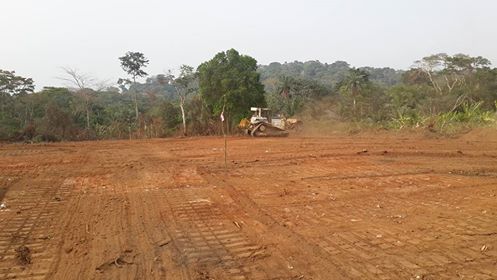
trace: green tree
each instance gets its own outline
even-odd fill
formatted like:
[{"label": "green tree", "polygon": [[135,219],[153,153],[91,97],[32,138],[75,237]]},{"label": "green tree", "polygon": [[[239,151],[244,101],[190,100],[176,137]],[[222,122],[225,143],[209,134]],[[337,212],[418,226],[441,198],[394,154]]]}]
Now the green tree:
[{"label": "green tree", "polygon": [[257,61],[252,57],[245,55],[240,55],[235,49],[230,50],[216,54],[214,58],[201,64],[198,68],[200,94],[213,117],[218,117],[224,108],[226,121],[228,125],[228,129],[241,119],[249,114],[251,105],[261,107],[266,105],[264,94],[264,88],[259,79],[260,75],[257,71]]},{"label": "green tree", "polygon": [[305,79],[286,76],[282,76],[279,80],[276,93],[271,93],[267,95],[267,101],[269,106],[273,112],[277,112],[285,114],[287,116],[293,116],[301,111],[301,110],[306,103],[312,100],[325,96],[332,91],[314,80]]},{"label": "green tree", "polygon": [[[132,78],[131,80],[127,79],[119,79],[118,82],[120,84],[130,84],[130,89],[135,86],[137,77],[143,77],[148,74],[142,69],[149,63],[149,60],[145,58],[144,54],[139,52],[128,52],[123,56],[118,58],[120,59],[122,69]],[[135,118],[138,123],[139,114],[137,96],[136,90],[134,90],[133,94],[135,109]]]},{"label": "green tree", "polygon": [[0,138],[10,138],[20,129],[27,126],[28,122],[27,120],[28,108],[25,97],[34,91],[34,81],[30,78],[26,78],[16,75],[14,71],[0,70]]},{"label": "green tree", "polygon": [[[67,89],[63,88],[46,87],[42,91],[29,95],[30,99],[29,120],[33,123],[38,135],[42,135],[45,140],[75,140],[79,139],[78,123],[76,121],[80,113],[75,110],[77,104],[76,95]],[[84,128],[84,118],[81,118],[81,128]]]},{"label": "green tree", "polygon": [[178,77],[174,80],[174,84],[179,96],[179,103],[181,111],[182,124],[183,134],[185,136],[187,135],[185,107],[185,103],[188,96],[192,93],[198,90],[198,79],[193,67],[186,65],[182,65],[180,68],[180,73]]},{"label": "green tree", "polygon": [[26,78],[19,76],[15,75],[15,71],[8,71],[0,69],[0,93],[4,94],[15,95],[20,95],[32,93],[34,90],[34,81],[30,78]]},{"label": "green tree", "polygon": [[15,97],[26,95],[34,92],[34,81],[30,78],[26,78],[19,76],[15,75],[15,71],[8,71],[0,69],[0,118],[5,118],[8,110],[12,109],[13,102]]},{"label": "green tree", "polygon": [[168,101],[165,101],[161,103],[160,110],[165,129],[165,134],[167,135],[172,134],[178,127],[178,123],[179,125],[180,121],[178,117],[179,116],[178,107]]},{"label": "green tree", "polygon": [[481,85],[480,79],[481,77],[480,73],[484,72],[488,72],[490,64],[489,60],[480,56],[474,57],[464,54],[448,55],[444,53],[440,53],[425,57],[417,61],[408,73],[408,78],[415,83],[422,81],[423,77],[432,87],[435,95],[430,98],[433,102],[433,112],[437,113],[461,109],[461,105],[467,102],[475,102],[472,98],[472,92],[478,91]]},{"label": "green tree", "polygon": [[86,138],[90,140],[91,120],[92,110],[92,106],[94,91],[91,87],[95,80],[87,74],[81,73],[77,70],[73,68],[62,68],[62,69],[66,76],[59,79],[67,82],[76,87],[75,92],[82,101],[78,111],[83,111],[85,115],[86,131]]},{"label": "green tree", "polygon": [[363,70],[355,68],[351,68],[348,73],[344,80],[339,84],[339,89],[342,94],[348,95],[352,97],[353,109],[354,116],[357,112],[357,98],[362,94],[362,90],[370,84],[368,73]]}]

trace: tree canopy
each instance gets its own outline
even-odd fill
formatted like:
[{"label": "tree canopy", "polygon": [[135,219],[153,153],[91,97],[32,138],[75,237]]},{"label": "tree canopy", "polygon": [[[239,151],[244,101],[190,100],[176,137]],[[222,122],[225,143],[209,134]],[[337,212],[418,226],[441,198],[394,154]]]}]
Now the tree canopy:
[{"label": "tree canopy", "polygon": [[131,76],[135,83],[137,77],[143,77],[148,74],[142,69],[149,63],[149,60],[145,58],[144,54],[139,52],[133,52],[129,51],[123,56],[119,58],[122,68],[127,74]]},{"label": "tree canopy", "polygon": [[216,54],[213,59],[203,63],[198,67],[199,83],[200,94],[213,118],[219,115],[224,108],[228,121],[232,123],[236,123],[242,118],[247,116],[250,111],[250,107],[260,107],[266,105],[264,94],[264,87],[260,81],[260,75],[257,71],[257,61],[252,57],[245,55],[240,55],[235,49],[230,50]]},{"label": "tree canopy", "polygon": [[34,81],[30,78],[26,78],[19,76],[15,75],[15,71],[0,70],[0,94],[17,95],[21,95],[31,93],[34,91]]},{"label": "tree canopy", "polygon": [[[143,77],[148,74],[142,69],[149,63],[149,60],[145,58],[144,54],[139,52],[128,52],[123,56],[118,58],[120,59],[122,69],[132,78],[131,80],[127,79],[119,79],[118,82],[119,84],[124,85],[128,84],[131,87],[135,86],[137,77]],[[137,93],[138,92],[134,91],[133,95],[135,107],[135,119],[138,123],[139,119],[139,113]]]}]

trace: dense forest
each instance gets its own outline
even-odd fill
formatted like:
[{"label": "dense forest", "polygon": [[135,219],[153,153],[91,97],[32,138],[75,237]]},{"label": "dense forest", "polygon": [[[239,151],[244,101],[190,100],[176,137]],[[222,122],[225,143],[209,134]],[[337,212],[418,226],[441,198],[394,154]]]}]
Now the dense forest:
[{"label": "dense forest", "polygon": [[428,56],[414,62],[412,68],[405,70],[396,70],[391,68],[353,67],[342,60],[329,64],[316,61],[281,63],[274,62],[268,65],[258,65],[255,59],[231,49],[220,53],[196,68],[184,64],[177,75],[170,72],[150,76],[145,70],[149,61],[143,53],[129,52],[115,60],[123,68],[123,77],[112,86],[99,83],[96,79],[73,69],[64,69],[64,80],[70,87],[46,87],[36,92],[32,78],[17,76],[14,70],[0,70],[0,139],[14,141],[45,141],[163,137],[174,135],[208,135],[217,134],[221,132],[220,113],[226,118],[226,128],[229,133],[237,133],[236,126],[241,119],[250,115],[250,106],[268,106],[274,113],[316,121],[331,121],[392,129],[419,127],[441,132],[448,131],[453,127],[483,125],[495,123],[497,101],[497,68],[492,68],[489,59],[461,54],[449,55],[443,53]]}]

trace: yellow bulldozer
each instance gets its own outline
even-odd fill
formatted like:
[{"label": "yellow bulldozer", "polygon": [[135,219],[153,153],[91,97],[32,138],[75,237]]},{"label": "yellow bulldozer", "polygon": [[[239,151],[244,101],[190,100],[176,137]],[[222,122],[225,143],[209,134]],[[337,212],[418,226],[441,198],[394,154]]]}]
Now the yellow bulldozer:
[{"label": "yellow bulldozer", "polygon": [[287,119],[283,117],[279,116],[275,116],[271,117],[270,111],[268,108],[250,107],[253,114],[250,119],[245,118],[241,120],[239,124],[239,128],[243,130],[246,134],[255,137],[285,137],[289,135],[288,129],[292,129],[299,130],[302,126],[302,121],[295,119]]}]

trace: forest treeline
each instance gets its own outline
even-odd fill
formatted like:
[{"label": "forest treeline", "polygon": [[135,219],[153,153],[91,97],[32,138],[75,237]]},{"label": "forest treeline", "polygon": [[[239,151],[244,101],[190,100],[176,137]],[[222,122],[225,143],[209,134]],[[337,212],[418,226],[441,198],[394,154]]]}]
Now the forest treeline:
[{"label": "forest treeline", "polygon": [[220,53],[195,68],[183,64],[176,75],[170,72],[150,76],[146,71],[148,60],[144,54],[137,52],[129,52],[115,61],[123,68],[123,76],[113,87],[97,82],[95,78],[73,69],[64,69],[62,79],[67,83],[68,87],[46,87],[36,92],[32,78],[18,76],[13,70],[0,70],[0,139],[14,141],[45,141],[163,137],[174,135],[212,135],[221,133],[220,113],[224,115],[227,133],[237,133],[236,126],[241,119],[250,116],[250,106],[267,106],[276,114],[320,121],[332,121],[397,129],[413,127],[424,127],[434,131],[446,131],[458,126],[470,126],[491,124],[495,122],[497,93],[497,68],[492,68],[489,59],[461,54],[449,55],[443,53],[428,56],[414,62],[409,70],[367,67],[356,68],[341,60],[330,64],[315,61],[282,63],[259,65],[255,59],[231,49]]}]

